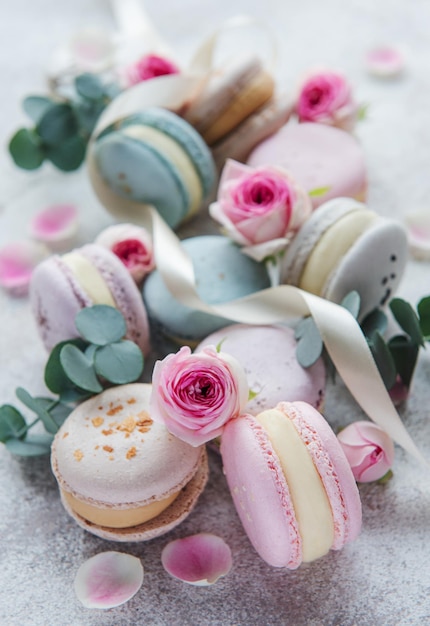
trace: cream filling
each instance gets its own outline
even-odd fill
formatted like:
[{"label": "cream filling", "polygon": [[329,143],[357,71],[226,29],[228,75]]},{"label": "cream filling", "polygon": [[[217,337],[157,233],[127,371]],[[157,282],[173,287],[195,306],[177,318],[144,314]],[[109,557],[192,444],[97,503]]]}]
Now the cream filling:
[{"label": "cream filling", "polygon": [[116,304],[108,287],[99,271],[95,268],[93,264],[82,255],[76,252],[72,252],[62,256],[62,260],[74,275],[82,288],[87,294],[94,304],[103,304],[116,307]]},{"label": "cream filling", "polygon": [[187,217],[197,212],[202,201],[202,184],[193,163],[191,159],[181,146],[173,139],[161,131],[148,126],[139,126],[128,126],[122,129],[123,134],[143,141],[153,148],[167,156],[179,173],[188,192],[190,200],[190,206],[187,213]]},{"label": "cream filling", "polygon": [[139,507],[122,510],[118,509],[97,507],[81,501],[65,490],[61,490],[64,498],[67,502],[72,510],[84,519],[97,525],[109,528],[128,528],[142,524],[156,517],[166,509],[176,498],[181,491],[176,492],[164,499]]},{"label": "cream filling", "polygon": [[299,288],[317,295],[323,295],[325,285],[340,260],[348,251],[354,243],[370,226],[377,218],[374,212],[364,209],[346,214],[331,226],[321,237],[310,254],[300,278]]},{"label": "cream filling", "polygon": [[330,504],[324,486],[307,449],[291,421],[280,410],[272,409],[260,413],[256,418],[266,431],[279,460],[288,485],[302,541],[302,557],[304,562],[309,562],[326,554],[332,546],[334,538],[334,523]]}]

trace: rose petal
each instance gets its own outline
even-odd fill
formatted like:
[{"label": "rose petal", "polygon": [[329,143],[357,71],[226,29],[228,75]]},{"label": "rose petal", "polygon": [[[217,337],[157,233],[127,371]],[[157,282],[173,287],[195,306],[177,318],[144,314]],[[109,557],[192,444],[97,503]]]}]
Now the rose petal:
[{"label": "rose petal", "polygon": [[208,533],[201,533],[173,541],[166,545],[162,552],[161,558],[163,566],[170,575],[184,582],[200,586],[206,586],[215,583],[219,578],[228,574],[232,566],[231,550],[221,537]]},{"label": "rose petal", "polygon": [[78,224],[78,213],[76,208],[72,205],[53,205],[37,213],[30,223],[30,235],[39,241],[46,243],[52,249],[57,251],[64,247],[71,245],[77,232]]},{"label": "rose petal", "polygon": [[0,250],[0,286],[7,290],[14,296],[22,296],[27,294],[32,273],[34,269],[40,261],[47,257],[49,253],[45,246],[31,241],[22,241],[9,244]]},{"label": "rose petal", "polygon": [[388,46],[380,46],[369,51],[366,56],[366,63],[368,71],[374,76],[383,77],[391,77],[396,76],[401,73],[404,68],[404,60],[403,56],[398,49]]},{"label": "rose petal", "polygon": [[411,211],[405,215],[405,220],[410,250],[412,255],[419,260],[430,260],[430,209],[423,208]]},{"label": "rose petal", "polygon": [[67,45],[69,53],[75,63],[84,71],[90,71],[97,72],[109,66],[112,62],[115,46],[113,36],[107,31],[101,28],[87,27],[75,33],[70,40]]},{"label": "rose petal", "polygon": [[94,608],[107,609],[121,605],[133,597],[142,586],[144,573],[142,563],[138,558],[131,555],[113,551],[107,551],[96,555],[84,562],[78,569],[74,582],[74,587],[76,595],[82,604],[88,608]]}]

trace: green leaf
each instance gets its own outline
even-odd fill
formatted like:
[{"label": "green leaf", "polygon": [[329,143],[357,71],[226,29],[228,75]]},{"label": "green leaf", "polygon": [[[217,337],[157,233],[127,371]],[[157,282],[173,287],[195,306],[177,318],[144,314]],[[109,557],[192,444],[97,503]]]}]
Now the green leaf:
[{"label": "green leaf", "polygon": [[87,345],[87,343],[80,338],[61,342],[52,349],[45,367],[44,378],[45,383],[49,390],[56,394],[60,394],[71,388],[71,382],[65,373],[61,364],[60,355],[61,350],[65,345],[70,344],[74,345],[81,350],[84,350]]},{"label": "green leaf", "polygon": [[60,357],[60,361],[65,372],[68,377],[74,384],[80,388],[93,393],[99,393],[104,389],[96,377],[93,365],[76,346],[69,344],[61,348]]},{"label": "green leaf", "polygon": [[95,367],[97,374],[115,384],[124,384],[136,381],[142,373],[144,361],[142,353],[139,347],[131,341],[126,340],[101,347],[95,352]]},{"label": "green leaf", "polygon": [[46,110],[37,125],[36,129],[42,140],[47,146],[58,146],[67,140],[76,135],[77,131],[77,123],[70,104],[60,103],[62,104],[54,104]]},{"label": "green leaf", "polygon": [[16,390],[16,395],[20,401],[37,415],[41,420],[47,432],[54,434],[58,431],[58,427],[55,421],[48,412],[46,408],[46,398],[34,398],[24,389],[19,386]]},{"label": "green leaf", "polygon": [[62,392],[59,397],[61,403],[67,406],[68,405],[82,402],[83,401],[92,396],[92,394],[87,391],[73,387]]},{"label": "green leaf", "polygon": [[369,108],[369,104],[367,103],[361,104],[358,110],[357,119],[358,121],[362,121],[367,118]]},{"label": "green leaf", "polygon": [[53,146],[49,146],[46,151],[46,157],[59,169],[66,172],[77,170],[84,160],[86,152],[87,143],[83,137],[76,135],[65,140],[59,145]]},{"label": "green leaf", "polygon": [[387,389],[391,389],[396,380],[397,371],[394,360],[386,343],[379,332],[375,331],[372,336],[371,340],[369,342],[369,346],[382,379]]},{"label": "green leaf", "polygon": [[10,439],[23,437],[26,432],[23,432],[27,425],[26,421],[20,412],[16,408],[7,404],[0,407],[0,442],[5,442]]},{"label": "green leaf", "polygon": [[363,332],[366,337],[371,338],[374,332],[378,331],[382,335],[384,334],[387,328],[388,322],[387,316],[382,310],[378,309],[373,309],[364,319],[361,323],[361,327]]},{"label": "green leaf", "polygon": [[92,102],[84,101],[75,104],[74,107],[75,114],[81,130],[82,130],[89,136],[92,132],[101,114],[105,107],[103,103],[98,102],[94,103]]},{"label": "green leaf", "polygon": [[16,165],[21,168],[28,170],[33,170],[38,168],[43,163],[45,156],[42,144],[36,132],[33,130],[23,128],[17,131],[11,139],[9,145],[9,151]]},{"label": "green leaf", "polygon": [[95,306],[83,308],[76,316],[75,324],[78,331],[85,339],[91,343],[101,346],[118,341],[124,337],[127,331],[126,324],[123,316],[119,310],[107,305],[93,305]]},{"label": "green leaf", "polygon": [[296,356],[298,361],[302,367],[307,368],[314,364],[322,354],[323,348],[323,342],[318,329],[312,317],[306,317],[297,324],[295,335],[298,340],[296,351]]},{"label": "green leaf", "polygon": [[[38,398],[38,402],[49,412],[49,414],[54,421],[58,429],[62,424],[68,416],[73,409],[69,406],[63,403],[58,400],[54,400],[50,398]],[[56,431],[52,433],[55,434]]]},{"label": "green leaf", "polygon": [[419,322],[421,331],[424,336],[425,340],[430,340],[430,296],[422,298],[418,304],[417,309],[419,317]]},{"label": "green leaf", "polygon": [[260,392],[256,392],[250,389],[249,388],[248,398],[248,402],[252,401],[259,393]]},{"label": "green leaf", "polygon": [[324,187],[321,187],[313,189],[308,192],[308,195],[311,197],[318,197],[322,196],[327,193],[330,189],[329,185]]},{"label": "green leaf", "polygon": [[33,434],[27,436],[25,440],[15,439],[9,439],[5,444],[10,453],[20,456],[28,457],[46,455],[50,453],[53,436]]},{"label": "green leaf", "polygon": [[48,109],[52,107],[56,103],[51,99],[46,97],[40,96],[29,96],[24,99],[23,104],[23,108],[25,112],[31,119],[36,125]]},{"label": "green leaf", "polygon": [[418,317],[410,304],[401,298],[393,298],[390,302],[389,306],[395,318],[402,329],[410,336],[412,341],[418,345],[424,346],[424,341]]},{"label": "green leaf", "polygon": [[341,302],[341,306],[348,310],[352,314],[354,318],[357,318],[360,308],[360,294],[356,291],[352,291],[346,295]]},{"label": "green leaf", "polygon": [[376,481],[377,483],[382,485],[387,483],[388,481],[392,479],[394,474],[393,473],[391,469],[390,468],[382,477]]},{"label": "green leaf", "polygon": [[89,73],[85,73],[76,77],[75,82],[75,88],[78,94],[85,99],[92,101],[98,101],[104,97],[104,86],[101,80],[97,75]]},{"label": "green leaf", "polygon": [[398,373],[402,381],[407,388],[409,388],[418,358],[419,346],[408,337],[403,335],[399,335],[391,338],[388,343],[389,350],[392,356]]}]

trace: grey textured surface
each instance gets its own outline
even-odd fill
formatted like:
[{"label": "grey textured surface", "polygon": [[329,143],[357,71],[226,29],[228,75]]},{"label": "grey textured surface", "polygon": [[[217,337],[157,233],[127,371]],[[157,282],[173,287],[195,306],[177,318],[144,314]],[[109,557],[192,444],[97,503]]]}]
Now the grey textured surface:
[{"label": "grey textured surface", "polygon": [[[7,626],[154,625],[326,626],[421,625],[430,622],[430,473],[396,447],[395,476],[386,486],[361,485],[364,519],[361,537],[345,549],[292,572],[272,569],[258,558],[244,535],[226,489],[218,457],[211,456],[211,481],[192,516],[170,535],[140,545],[126,544],[119,548],[142,558],[146,574],[141,591],[126,605],[106,612],[84,609],[75,598],[71,584],[78,566],[87,558],[100,551],[118,547],[82,531],[63,511],[47,459],[17,460],[0,447],[0,624]],[[350,76],[359,99],[370,104],[369,117],[356,131],[365,149],[369,172],[369,205],[382,214],[401,218],[407,210],[429,206],[430,125],[428,121],[430,106],[430,4],[421,0],[375,0],[276,1],[238,0],[232,5],[226,1],[187,0],[183,2],[147,0],[148,11],[185,58],[214,25],[230,15],[246,12],[266,19],[279,37],[279,78],[284,85],[293,85],[302,71],[317,64],[338,67]],[[4,5],[0,25],[0,65],[2,92],[1,145],[25,118],[17,103],[27,92],[44,92],[43,71],[55,46],[83,23],[112,24],[107,1],[19,0]],[[81,241],[90,240],[109,220],[90,191],[83,172],[64,178],[47,169],[30,175],[14,169],[3,147],[0,156],[0,243],[23,236],[29,216],[49,200],[70,198],[80,206],[83,223]],[[13,300],[0,293],[0,403],[14,401],[14,388],[21,384],[36,394],[43,391],[42,372],[46,356],[35,331],[27,300]],[[171,578],[163,570],[159,555],[167,540],[205,530],[221,535],[232,547],[234,566],[229,576],[209,588],[193,588]],[[427,351],[420,358],[411,398],[401,410],[407,427],[425,456],[430,459],[430,359]],[[385,42],[402,46],[408,62],[404,76],[391,82],[367,77],[362,59],[369,46]],[[340,382],[328,389],[325,414],[335,427],[363,416]],[[411,261],[399,292],[413,302],[430,293],[430,266]]]}]

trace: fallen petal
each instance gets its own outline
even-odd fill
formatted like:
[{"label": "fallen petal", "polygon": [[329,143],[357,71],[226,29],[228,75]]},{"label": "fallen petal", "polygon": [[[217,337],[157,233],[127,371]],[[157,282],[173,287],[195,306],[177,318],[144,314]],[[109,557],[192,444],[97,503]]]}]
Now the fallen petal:
[{"label": "fallen petal", "polygon": [[0,249],[0,286],[9,291],[11,295],[18,296],[22,296],[27,294],[32,273],[34,269],[49,253],[45,246],[31,241],[21,241],[12,243]]},{"label": "fallen petal", "polygon": [[382,46],[372,49],[367,53],[366,60],[368,70],[372,75],[380,77],[394,77],[401,73],[404,67],[404,59],[400,51],[392,47],[386,46]]},{"label": "fallen petal", "polygon": [[228,574],[232,566],[231,550],[221,537],[208,533],[201,533],[173,541],[166,545],[162,552],[161,558],[163,566],[170,575],[183,581],[194,585],[205,586],[215,583],[219,578]]},{"label": "fallen petal", "polygon": [[37,240],[45,243],[52,249],[57,251],[72,244],[78,228],[78,213],[76,208],[72,205],[53,205],[39,212],[32,220],[30,224],[30,234]]},{"label": "fallen petal", "polygon": [[83,70],[97,72],[109,66],[112,62],[115,46],[113,36],[107,31],[103,29],[92,27],[87,27],[75,33],[68,43],[69,51],[75,64],[82,68]]},{"label": "fallen petal", "polygon": [[416,259],[423,260],[430,260],[430,208],[428,209],[417,209],[406,214],[405,220],[408,236],[409,246],[411,253]]},{"label": "fallen petal", "polygon": [[85,561],[78,569],[74,582],[74,588],[77,597],[86,608],[92,608],[107,609],[121,605],[133,597],[142,586],[144,573],[142,563],[138,558],[128,554],[112,551],[106,551],[98,554]]}]

